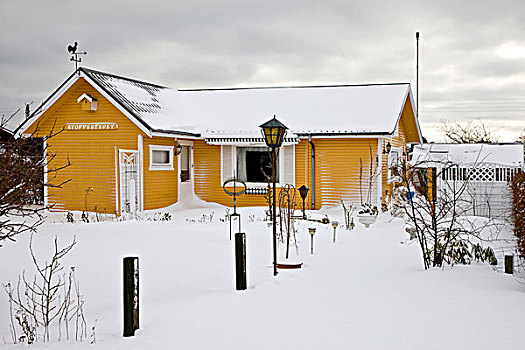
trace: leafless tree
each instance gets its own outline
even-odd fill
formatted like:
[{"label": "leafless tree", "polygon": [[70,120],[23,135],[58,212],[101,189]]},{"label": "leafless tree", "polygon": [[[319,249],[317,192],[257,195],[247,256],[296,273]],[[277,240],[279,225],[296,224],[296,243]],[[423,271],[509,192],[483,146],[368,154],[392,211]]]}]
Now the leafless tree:
[{"label": "leafless tree", "polygon": [[468,122],[462,123],[455,121],[445,121],[440,129],[448,140],[453,143],[489,143],[498,142],[498,138],[493,135],[493,131],[489,129],[485,123],[479,120],[475,121],[469,120]]},{"label": "leafless tree", "polygon": [[[0,144],[0,248],[5,240],[15,241],[15,236],[24,232],[35,232],[36,228],[41,224],[43,219],[42,212],[50,208],[42,205],[44,190],[45,186],[59,188],[70,180],[57,181],[57,174],[63,169],[70,165],[69,159],[59,165],[55,160],[56,156],[43,141],[54,137],[62,131],[55,132],[51,130],[44,138],[28,137],[13,137]],[[0,126],[4,126],[8,118],[0,121]]]},{"label": "leafless tree", "polygon": [[295,219],[294,214],[296,206],[296,190],[294,186],[286,183],[281,189],[279,193],[279,218],[280,236],[279,234],[280,241],[286,244],[286,249],[285,258],[288,259],[289,255],[290,245],[294,246],[298,249],[296,237],[297,229],[295,225]]},{"label": "leafless tree", "polygon": [[494,221],[489,219],[480,224],[478,220],[471,220],[466,214],[467,207],[463,193],[467,190],[469,183],[469,176],[467,172],[460,174],[451,181],[442,181],[441,188],[437,188],[435,179],[440,178],[443,172],[456,167],[452,162],[442,162],[436,167],[436,163],[422,162],[410,166],[404,159],[397,166],[403,184],[395,190],[401,193],[395,197],[402,200],[395,204],[403,210],[407,225],[407,232],[417,239],[421,249],[425,269],[442,266],[443,263],[454,264],[467,264],[474,260],[487,261],[492,264],[498,264],[491,247],[484,248],[481,244],[487,241],[482,235],[482,231],[498,224]]},{"label": "leafless tree", "polygon": [[[64,269],[61,263],[61,259],[70,252],[76,243],[75,237],[69,245],[62,248],[58,246],[57,236],[54,240],[54,250],[50,261],[42,263],[38,261],[33,249],[33,234],[31,234],[29,249],[36,273],[33,279],[27,279],[24,271],[19,277],[16,286],[9,283],[4,285],[9,301],[11,320],[11,331],[13,342],[25,342],[32,343],[38,340],[38,329],[42,331],[41,339],[45,342],[50,340],[50,326],[54,321],[58,321],[59,341],[61,337],[62,327],[65,329],[66,339],[69,339],[69,323],[74,319],[75,327],[75,339],[80,340],[88,334],[83,310],[84,302],[75,273],[74,267],[70,268],[68,275],[61,273]],[[12,315],[15,309],[15,317],[21,330],[22,335],[18,338]]]}]

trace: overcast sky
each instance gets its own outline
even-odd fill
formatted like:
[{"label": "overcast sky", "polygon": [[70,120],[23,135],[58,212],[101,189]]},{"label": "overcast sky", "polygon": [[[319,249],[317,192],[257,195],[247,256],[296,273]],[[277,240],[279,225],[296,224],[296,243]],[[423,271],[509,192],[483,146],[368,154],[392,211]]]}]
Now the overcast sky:
[{"label": "overcast sky", "polygon": [[79,41],[79,51],[88,51],[80,65],[176,88],[380,83],[387,82],[410,82],[415,95],[416,30],[420,32],[420,119],[424,136],[431,141],[443,139],[437,128],[443,120],[482,120],[496,131],[501,141],[514,141],[525,128],[525,1],[454,0],[424,1],[332,1],[285,0],[163,1],[104,1],[0,0],[0,22],[2,26],[0,40],[0,114],[8,115],[27,102],[40,103],[75,69],[66,48],[75,41]]}]

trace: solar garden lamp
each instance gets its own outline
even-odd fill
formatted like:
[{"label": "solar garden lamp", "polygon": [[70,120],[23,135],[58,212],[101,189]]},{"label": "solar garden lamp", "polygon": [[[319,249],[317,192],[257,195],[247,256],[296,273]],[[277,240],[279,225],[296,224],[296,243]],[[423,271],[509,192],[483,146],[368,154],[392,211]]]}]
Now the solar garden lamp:
[{"label": "solar garden lamp", "polygon": [[275,277],[277,274],[277,240],[276,217],[276,150],[280,148],[284,140],[288,128],[276,119],[275,114],[272,119],[260,125],[263,137],[266,144],[272,151],[272,165],[273,201],[272,205],[273,237],[273,273]]},{"label": "solar garden lamp", "polygon": [[302,199],[302,203],[303,219],[306,219],[305,208],[305,200],[307,196],[309,189],[304,185],[303,185],[298,189]]},{"label": "solar garden lamp", "polygon": [[334,230],[333,237],[333,241],[335,244],[336,240],[336,230],[339,225],[339,222],[337,221],[332,221],[332,226]]},{"label": "solar garden lamp", "polygon": [[314,252],[313,244],[314,242],[314,236],[316,232],[316,228],[309,228],[308,230],[311,237],[311,254],[315,253]]}]

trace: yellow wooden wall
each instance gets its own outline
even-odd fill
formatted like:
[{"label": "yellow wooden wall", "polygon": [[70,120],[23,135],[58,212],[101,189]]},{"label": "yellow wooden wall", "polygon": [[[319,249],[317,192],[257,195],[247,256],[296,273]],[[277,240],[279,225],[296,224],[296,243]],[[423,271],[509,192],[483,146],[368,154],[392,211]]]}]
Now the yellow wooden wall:
[{"label": "yellow wooden wall", "polygon": [[[363,186],[367,185],[370,166],[370,152],[372,152],[373,171],[376,170],[377,139],[337,138],[313,138],[316,154],[315,163],[315,208],[328,207],[340,204],[341,199],[358,205],[360,201],[359,180],[360,158],[363,162]],[[232,206],[232,198],[224,193],[221,182],[221,146],[207,145],[203,140],[194,141],[195,193],[204,200]],[[311,148],[307,139],[302,139],[295,147],[295,187],[299,188],[303,184],[311,189]],[[266,202],[262,195],[242,195],[237,202],[238,206],[265,206]],[[302,200],[297,192],[296,197],[297,208],[302,208]],[[307,209],[311,208],[311,191],[306,200]],[[371,193],[373,204],[376,200],[377,195],[375,191]],[[366,200],[366,188],[363,192],[363,200]]]},{"label": "yellow wooden wall", "polygon": [[[342,138],[333,137],[327,138],[313,137],[312,141],[315,148],[315,209],[340,205],[342,200],[357,206],[362,202],[367,201],[368,187],[370,175],[370,166],[372,166],[372,187],[370,195],[372,204],[376,202],[377,196],[376,188],[377,184],[377,166],[376,162],[377,148],[377,138]],[[298,187],[303,184],[311,189],[311,146],[307,138],[303,138],[296,148],[296,183]],[[360,172],[361,160],[363,165],[363,172],[361,182],[362,191],[360,191]],[[311,203],[311,196],[310,192],[306,200]],[[311,209],[311,204],[307,206]]]},{"label": "yellow wooden wall", "polygon": [[[56,177],[48,175],[48,181],[54,185],[70,179],[62,188],[48,188],[48,202],[54,204],[53,209],[88,211],[95,211],[114,214],[119,209],[116,205],[116,174],[115,169],[116,149],[138,150],[138,135],[142,135],[144,147],[143,159],[144,163],[144,209],[159,208],[177,202],[177,166],[175,157],[175,170],[170,172],[162,171],[149,171],[149,143],[176,145],[173,139],[150,138],[83,79],[79,79],[28,128],[25,134],[33,134],[36,138],[59,132],[48,140],[48,155],[55,155],[49,162],[49,170],[70,162],[70,166],[56,173]],[[95,130],[82,131],[62,130],[67,123],[92,123],[95,122],[116,122],[119,129],[103,131]],[[98,100],[97,112],[84,111],[76,99],[85,92]]]},{"label": "yellow wooden wall", "polygon": [[158,145],[173,146],[175,151],[177,144],[175,140],[170,138],[154,137],[150,138],[146,137],[143,140],[143,152],[144,196],[144,209],[149,210],[166,207],[177,202],[178,192],[178,158],[173,155],[174,170],[149,170],[150,164],[150,145]]},{"label": "yellow wooden wall", "polygon": [[[206,144],[204,140],[196,140],[193,144],[194,166],[194,183],[195,193],[201,199],[206,201],[215,202],[228,206],[233,206],[233,198],[225,193],[222,187],[221,178],[221,146]],[[243,195],[237,198],[237,206],[265,206],[266,202],[263,195]]]}]

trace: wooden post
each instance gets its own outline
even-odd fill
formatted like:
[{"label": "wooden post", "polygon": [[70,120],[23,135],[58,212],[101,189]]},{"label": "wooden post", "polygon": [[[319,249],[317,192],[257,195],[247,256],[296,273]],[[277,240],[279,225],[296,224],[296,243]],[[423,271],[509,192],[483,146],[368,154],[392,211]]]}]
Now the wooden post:
[{"label": "wooden post", "polygon": [[505,255],[504,262],[505,260],[505,273],[509,274],[513,274],[513,255]]},{"label": "wooden post", "polygon": [[245,233],[240,232],[235,234],[235,254],[236,276],[236,290],[247,290],[246,269],[246,240]]},{"label": "wooden post", "polygon": [[134,336],[135,330],[139,329],[139,262],[138,257],[125,257],[123,260],[123,286],[124,308],[124,328],[123,337]]}]

